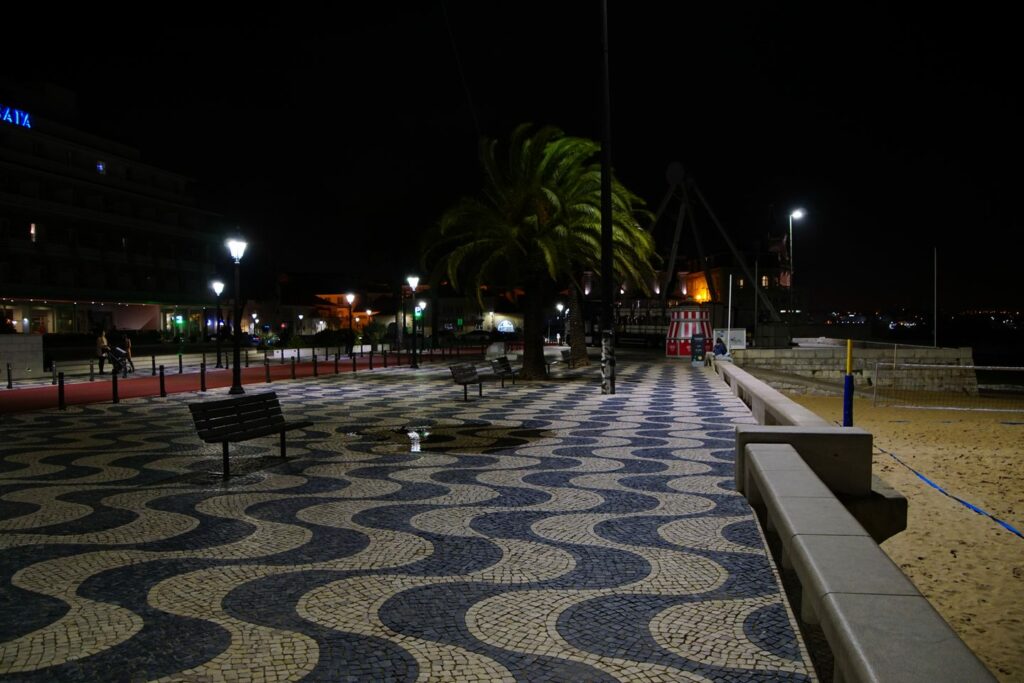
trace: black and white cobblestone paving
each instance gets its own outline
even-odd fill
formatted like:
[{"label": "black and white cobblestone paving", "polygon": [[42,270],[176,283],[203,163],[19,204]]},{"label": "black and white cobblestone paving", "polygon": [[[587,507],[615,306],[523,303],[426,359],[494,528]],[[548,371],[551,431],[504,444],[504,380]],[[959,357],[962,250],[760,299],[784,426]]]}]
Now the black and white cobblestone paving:
[{"label": "black and white cobblestone paving", "polygon": [[[0,455],[0,681],[806,681],[814,677],[750,510],[732,488],[734,424],[752,422],[749,412],[714,376],[686,364],[654,361],[620,365],[615,396],[601,396],[593,369],[562,381],[487,387],[467,404],[445,369],[403,369],[274,384],[288,418],[313,420],[315,428],[289,434],[289,460],[281,461],[276,437],[232,445],[233,479],[220,480],[220,447],[197,441],[186,406],[196,394],[5,417]],[[409,431],[417,434],[421,451],[411,453]]]}]

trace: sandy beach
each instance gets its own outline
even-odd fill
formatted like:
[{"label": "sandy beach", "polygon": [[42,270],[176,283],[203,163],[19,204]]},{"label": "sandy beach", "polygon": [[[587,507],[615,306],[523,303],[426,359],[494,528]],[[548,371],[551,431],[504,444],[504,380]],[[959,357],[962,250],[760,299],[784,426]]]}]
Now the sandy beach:
[{"label": "sandy beach", "polygon": [[[900,567],[1000,681],[1024,681],[1024,539],[931,487],[882,448],[949,492],[1024,532],[1024,413],[935,410],[874,407],[869,400],[855,400],[854,424],[872,433],[876,444],[873,472],[909,499],[908,528],[881,546]],[[842,402],[840,397],[788,394],[790,398],[830,421],[841,421]]]}]

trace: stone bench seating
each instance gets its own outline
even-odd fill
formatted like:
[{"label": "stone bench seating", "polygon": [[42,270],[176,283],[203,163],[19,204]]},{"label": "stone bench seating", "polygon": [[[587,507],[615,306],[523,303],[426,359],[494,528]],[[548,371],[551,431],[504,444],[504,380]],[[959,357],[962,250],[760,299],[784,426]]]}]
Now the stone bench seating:
[{"label": "stone bench seating", "polygon": [[791,444],[752,443],[745,446],[744,491],[765,529],[778,535],[781,542],[781,564],[795,571],[802,589],[801,618],[807,623],[820,623],[835,658],[834,682],[883,681],[920,682],[955,681],[994,681],[995,679],[818,476]]}]

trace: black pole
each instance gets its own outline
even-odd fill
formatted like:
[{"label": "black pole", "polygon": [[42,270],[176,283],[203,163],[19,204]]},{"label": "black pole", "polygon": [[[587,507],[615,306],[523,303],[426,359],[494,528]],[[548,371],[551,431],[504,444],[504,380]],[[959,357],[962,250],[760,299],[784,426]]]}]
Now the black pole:
[{"label": "black pole", "polygon": [[313,358],[313,375],[314,377],[318,377],[318,367],[317,356],[314,349]]},{"label": "black pole", "polygon": [[269,361],[265,358],[264,366],[265,368],[265,383],[271,383],[270,368]]},{"label": "black pole", "polygon": [[283,346],[280,350],[280,364],[284,364],[284,349]]},{"label": "black pole", "polygon": [[296,361],[295,356],[291,357],[291,377],[294,381],[296,378]]},{"label": "black pole", "polygon": [[249,351],[250,350],[246,349],[245,354],[245,367],[248,368],[249,366]]},{"label": "black pole", "polygon": [[12,371],[11,364],[7,362],[6,366],[7,380],[7,389],[13,389]]},{"label": "black pole", "polygon": [[372,348],[369,354],[369,364],[368,368],[369,370],[373,370],[373,351]]},{"label": "black pole", "polygon": [[242,313],[241,308],[240,285],[240,263],[236,259],[234,277],[235,281],[234,286],[234,323],[235,327],[233,331],[233,367],[232,386],[229,391],[230,395],[245,394],[241,381],[241,363],[240,336],[241,332],[240,323]]},{"label": "black pole", "polygon": [[58,404],[59,410],[66,410],[65,391],[65,384],[64,373],[61,371],[58,375]]},{"label": "black pole", "polygon": [[[418,369],[417,352],[416,316],[416,309],[415,300],[412,303],[413,310],[412,321],[412,333],[410,355],[411,353],[410,362],[410,368]],[[414,289],[413,294],[414,300],[415,298],[415,291]]]},{"label": "black pole", "polygon": [[179,352],[178,356],[179,374],[183,374],[183,357],[182,353]]},{"label": "black pole", "polygon": [[160,397],[166,397],[167,395],[165,384],[165,370],[163,365],[159,365],[159,379]]},{"label": "black pole", "polygon": [[388,368],[388,351],[385,349],[382,350],[384,369]]},{"label": "black pole", "polygon": [[606,343],[602,345],[602,394],[614,394],[614,328],[612,321],[613,299],[615,295],[614,286],[612,249],[613,241],[612,200],[611,196],[612,176],[610,90],[610,80],[607,0],[602,0],[603,87],[603,109],[601,177],[601,208],[602,246],[601,253],[602,287],[601,322]]},{"label": "black pole", "polygon": [[334,359],[334,373],[335,375],[339,374],[339,363],[340,353],[336,353]]},{"label": "black pole", "polygon": [[207,389],[206,382],[206,365],[205,361],[201,363],[200,370],[200,391],[204,393]]},{"label": "black pole", "polygon": [[152,376],[156,376],[156,369],[155,354],[151,355],[152,375]]},{"label": "black pole", "polygon": [[356,373],[357,370],[356,365],[356,357],[353,352],[351,356],[352,364],[352,373]]},{"label": "black pole", "polygon": [[112,372],[112,402],[115,404],[119,403],[118,386],[118,374],[116,371]]},{"label": "black pole", "polygon": [[220,297],[219,293],[216,297],[216,314],[217,318],[215,328],[217,333],[216,352],[216,368],[222,368],[221,352],[222,344],[222,335],[221,314]]}]

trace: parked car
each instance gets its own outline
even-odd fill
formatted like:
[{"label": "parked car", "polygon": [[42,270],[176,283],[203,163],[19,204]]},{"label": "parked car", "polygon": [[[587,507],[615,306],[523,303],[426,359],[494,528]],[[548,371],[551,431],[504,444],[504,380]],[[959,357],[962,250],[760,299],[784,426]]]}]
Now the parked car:
[{"label": "parked car", "polygon": [[457,337],[458,344],[464,346],[477,346],[491,343],[491,332],[484,330],[473,330]]}]

